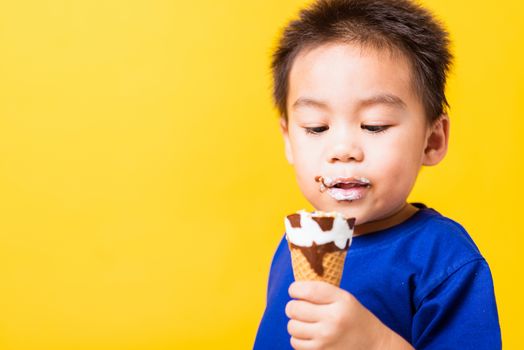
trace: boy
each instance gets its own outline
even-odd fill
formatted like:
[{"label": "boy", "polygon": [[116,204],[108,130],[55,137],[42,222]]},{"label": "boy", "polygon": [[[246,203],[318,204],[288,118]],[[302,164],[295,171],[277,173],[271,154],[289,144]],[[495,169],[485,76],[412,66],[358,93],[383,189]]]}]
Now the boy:
[{"label": "boy", "polygon": [[[348,217],[356,217],[355,235],[347,256],[340,288],[321,282],[293,282],[292,268],[286,240],[282,240],[276,252],[271,266],[266,307],[255,342],[255,349],[374,349],[501,349],[500,331],[491,275],[488,265],[465,230],[458,224],[421,204],[408,204],[406,201],[422,165],[437,165],[446,155],[449,132],[449,119],[446,113],[445,81],[451,62],[447,33],[426,10],[407,0],[319,0],[286,28],[273,60],[274,96],[279,110],[287,160],[294,166],[298,184],[303,194],[316,210],[337,211]],[[326,188],[319,189],[318,176],[336,180]]]}]

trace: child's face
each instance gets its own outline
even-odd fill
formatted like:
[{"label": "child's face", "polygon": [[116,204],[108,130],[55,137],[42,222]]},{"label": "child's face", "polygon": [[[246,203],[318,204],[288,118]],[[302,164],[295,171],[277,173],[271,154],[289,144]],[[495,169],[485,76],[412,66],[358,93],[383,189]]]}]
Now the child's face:
[{"label": "child's face", "polygon": [[[436,157],[430,146],[436,142],[433,129],[426,120],[423,105],[413,89],[409,64],[403,56],[384,50],[364,49],[357,45],[332,43],[320,46],[299,54],[296,58],[289,76],[288,105],[288,122],[281,121],[286,147],[286,156],[295,169],[299,187],[307,199],[317,210],[338,211],[349,217],[357,217],[357,225],[386,218],[398,212],[405,204],[422,164],[435,165],[444,155]],[[347,182],[321,192],[314,178],[318,176]]]}]

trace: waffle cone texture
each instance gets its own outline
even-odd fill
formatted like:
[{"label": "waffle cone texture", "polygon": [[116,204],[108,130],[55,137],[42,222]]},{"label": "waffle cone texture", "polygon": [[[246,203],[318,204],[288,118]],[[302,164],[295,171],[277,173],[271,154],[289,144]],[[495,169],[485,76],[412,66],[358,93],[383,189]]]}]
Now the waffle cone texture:
[{"label": "waffle cone texture", "polygon": [[318,275],[311,266],[309,262],[303,254],[301,250],[293,247],[289,245],[291,256],[293,272],[296,281],[307,280],[323,281],[339,287],[340,283],[347,251],[343,250],[326,253],[323,258],[322,264],[324,271],[322,276]]}]

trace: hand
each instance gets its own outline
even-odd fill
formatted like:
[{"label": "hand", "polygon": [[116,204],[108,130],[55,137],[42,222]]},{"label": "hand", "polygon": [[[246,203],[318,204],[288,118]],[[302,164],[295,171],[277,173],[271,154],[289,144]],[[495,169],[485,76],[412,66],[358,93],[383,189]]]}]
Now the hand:
[{"label": "hand", "polygon": [[291,300],[287,305],[285,311],[290,320],[288,324],[288,331],[291,336],[291,345],[298,350],[327,349],[364,349],[369,350],[378,349],[382,350],[389,349],[414,349],[404,339],[387,327],[349,293],[339,288],[324,282],[314,281],[301,281],[292,283],[289,289],[290,296],[298,300]]}]

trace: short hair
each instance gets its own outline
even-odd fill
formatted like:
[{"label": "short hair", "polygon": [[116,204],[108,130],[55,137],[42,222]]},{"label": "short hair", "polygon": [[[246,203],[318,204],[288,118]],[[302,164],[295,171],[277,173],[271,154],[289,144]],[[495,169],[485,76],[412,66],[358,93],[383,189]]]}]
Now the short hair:
[{"label": "short hair", "polygon": [[446,77],[450,69],[453,57],[449,48],[449,36],[445,29],[428,10],[409,0],[318,0],[309,7],[302,10],[298,19],[291,21],[284,30],[273,56],[271,66],[273,77],[273,95],[275,104],[280,114],[287,120],[287,98],[289,86],[289,74],[296,56],[303,50],[334,42],[354,43],[379,49],[386,48],[403,53],[410,64],[412,72],[412,84],[424,107],[426,118],[432,123],[450,108],[445,95]]}]

